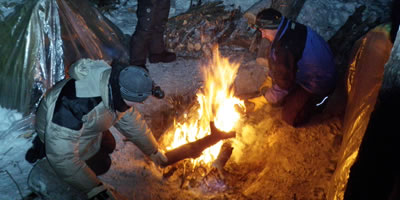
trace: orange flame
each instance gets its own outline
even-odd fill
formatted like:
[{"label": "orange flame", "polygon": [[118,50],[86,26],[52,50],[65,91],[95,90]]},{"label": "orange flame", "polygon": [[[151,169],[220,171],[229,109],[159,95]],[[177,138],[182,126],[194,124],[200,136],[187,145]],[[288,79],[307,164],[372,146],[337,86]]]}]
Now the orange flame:
[{"label": "orange flame", "polygon": [[[197,93],[197,99],[199,106],[197,110],[193,110],[184,116],[184,122],[174,122],[175,130],[171,130],[165,134],[162,142],[166,147],[167,150],[171,150],[189,142],[192,142],[202,138],[210,134],[209,122],[214,121],[216,127],[221,131],[228,132],[235,129],[235,125],[240,118],[240,113],[234,108],[237,106],[244,108],[244,102],[234,96],[233,85],[240,64],[236,63],[230,63],[228,59],[220,56],[217,45],[213,50],[213,58],[211,64],[207,66],[202,66],[202,71],[204,76],[205,84],[203,90]],[[216,144],[203,151],[202,155],[198,158],[191,161],[195,166],[201,163],[209,165],[216,159],[220,151],[222,144],[222,140]]]}]

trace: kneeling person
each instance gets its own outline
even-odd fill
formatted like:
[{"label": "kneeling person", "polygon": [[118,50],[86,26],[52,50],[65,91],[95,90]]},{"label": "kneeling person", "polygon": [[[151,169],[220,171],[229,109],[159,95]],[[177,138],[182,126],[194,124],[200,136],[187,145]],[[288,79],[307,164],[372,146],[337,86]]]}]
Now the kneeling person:
[{"label": "kneeling person", "polygon": [[[163,153],[159,151],[157,141],[137,110],[134,108],[134,104],[143,102],[153,93],[155,86],[147,71],[141,67],[131,66],[123,67],[117,66],[111,67],[103,61],[83,59],[72,65],[69,71],[70,78],[62,80],[47,92],[41,102],[37,111],[35,128],[39,139],[35,139],[34,146],[27,154],[27,161],[35,162],[35,154],[40,153],[46,156],[51,167],[62,180],[77,189],[86,194],[89,199],[118,199],[117,192],[104,186],[97,176],[106,173],[112,164],[109,155],[115,149],[115,140],[108,130],[113,126],[140,149],[143,153],[147,155],[158,165],[166,163],[167,159]],[[41,150],[37,150],[41,143],[43,144]]]},{"label": "kneeling person", "polygon": [[330,94],[332,93],[336,85],[336,77],[337,72],[332,53],[328,44],[323,38],[310,28],[306,26],[283,17],[280,12],[272,8],[268,8],[257,14],[256,23],[250,26],[257,29],[262,33],[262,37],[268,39],[272,43],[270,47],[268,58],[269,70],[269,75],[272,80],[272,87],[261,90],[266,99],[270,103],[283,106],[282,115],[282,119],[289,124],[293,126],[303,125],[310,117],[314,113],[319,109],[318,105]]}]

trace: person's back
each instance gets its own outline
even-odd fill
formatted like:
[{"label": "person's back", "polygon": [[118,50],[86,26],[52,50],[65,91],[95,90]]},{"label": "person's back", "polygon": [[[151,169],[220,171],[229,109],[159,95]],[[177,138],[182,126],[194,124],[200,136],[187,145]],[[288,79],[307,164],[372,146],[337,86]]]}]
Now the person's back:
[{"label": "person's back", "polygon": [[[101,137],[96,133],[107,131],[115,122],[116,118],[110,111],[109,115],[102,114],[109,108],[108,101],[108,79],[111,69],[104,61],[96,61],[82,60],[72,65],[70,71],[70,76],[73,78],[66,79],[56,85],[48,91],[41,102],[36,115],[37,117],[36,129],[39,137],[44,141],[59,131],[61,128],[65,134],[72,136],[76,134],[80,134],[79,143],[79,153],[82,159],[85,160],[91,157],[97,152],[99,147],[92,144]],[[58,151],[58,148],[53,151]]]}]

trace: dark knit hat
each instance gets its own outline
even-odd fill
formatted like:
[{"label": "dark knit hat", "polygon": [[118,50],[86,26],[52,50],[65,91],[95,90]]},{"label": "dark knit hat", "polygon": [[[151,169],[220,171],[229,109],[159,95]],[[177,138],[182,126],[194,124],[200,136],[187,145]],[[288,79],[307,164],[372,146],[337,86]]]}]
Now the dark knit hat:
[{"label": "dark knit hat", "polygon": [[128,66],[120,71],[119,77],[119,81],[121,97],[126,100],[136,102],[142,102],[147,99],[148,96],[152,95],[153,82],[148,73],[144,68],[135,66]]},{"label": "dark knit hat", "polygon": [[280,23],[282,18],[282,14],[279,11],[272,8],[268,8],[263,10],[257,14],[255,26],[256,28],[269,29],[277,29]]}]

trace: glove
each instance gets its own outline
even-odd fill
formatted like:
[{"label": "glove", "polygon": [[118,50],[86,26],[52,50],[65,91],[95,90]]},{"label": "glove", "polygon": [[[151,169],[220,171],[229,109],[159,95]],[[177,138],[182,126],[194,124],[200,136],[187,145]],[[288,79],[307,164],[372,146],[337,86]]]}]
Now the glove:
[{"label": "glove", "polygon": [[127,200],[127,198],[118,193],[114,188],[105,186],[106,185],[100,184],[102,185],[97,186],[87,193],[87,196],[89,200]]},{"label": "glove", "polygon": [[280,105],[285,97],[288,95],[288,91],[280,88],[278,85],[274,84],[271,88],[265,89],[263,87],[264,96],[269,103],[276,105]]},{"label": "glove", "polygon": [[155,164],[160,165],[165,165],[168,161],[168,159],[163,152],[162,152],[157,149],[156,151],[149,156],[150,158]]}]

